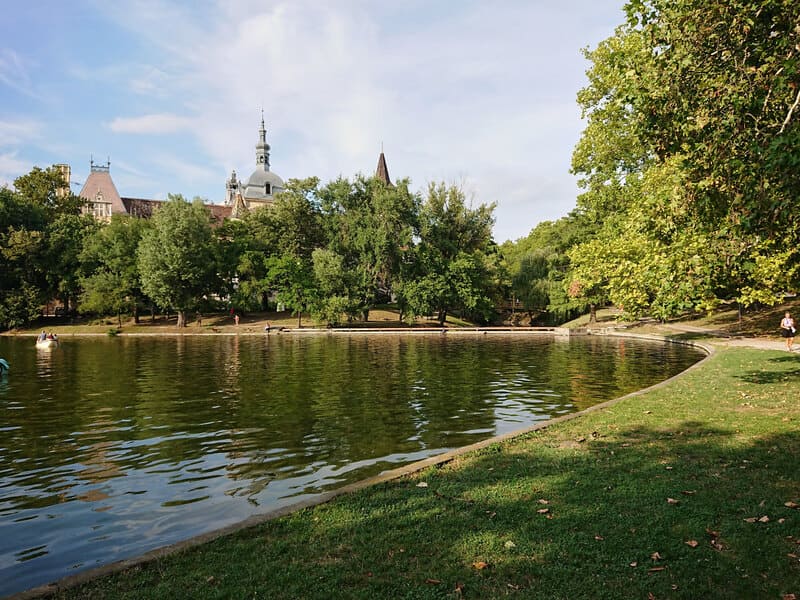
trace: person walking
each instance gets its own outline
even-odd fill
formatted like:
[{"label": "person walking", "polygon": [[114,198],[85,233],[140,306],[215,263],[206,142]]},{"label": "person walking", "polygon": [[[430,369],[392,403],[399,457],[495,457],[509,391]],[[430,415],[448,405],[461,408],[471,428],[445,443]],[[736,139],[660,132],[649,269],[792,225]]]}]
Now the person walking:
[{"label": "person walking", "polygon": [[791,352],[793,349],[794,338],[796,331],[794,320],[791,316],[790,312],[787,311],[781,321],[780,327],[781,329],[781,334],[786,340],[787,350]]}]

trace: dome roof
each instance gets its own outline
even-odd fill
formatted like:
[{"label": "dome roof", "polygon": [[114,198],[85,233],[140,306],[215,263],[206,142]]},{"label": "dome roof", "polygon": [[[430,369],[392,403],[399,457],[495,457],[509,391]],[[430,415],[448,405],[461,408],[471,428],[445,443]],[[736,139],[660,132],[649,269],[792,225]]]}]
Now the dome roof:
[{"label": "dome roof", "polygon": [[285,188],[284,181],[276,174],[259,166],[253,173],[252,173],[244,187],[244,198],[264,199],[268,199]]}]

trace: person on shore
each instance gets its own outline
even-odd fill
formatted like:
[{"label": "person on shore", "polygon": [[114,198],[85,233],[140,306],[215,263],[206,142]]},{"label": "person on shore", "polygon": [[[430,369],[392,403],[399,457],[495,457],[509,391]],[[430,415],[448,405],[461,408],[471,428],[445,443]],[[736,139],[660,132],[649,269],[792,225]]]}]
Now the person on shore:
[{"label": "person on shore", "polygon": [[240,318],[238,314],[235,314],[234,316],[234,320],[236,327],[237,325],[238,327]]},{"label": "person on shore", "polygon": [[791,316],[790,312],[787,311],[780,324],[781,334],[786,340],[787,350],[791,352],[793,349],[794,338],[796,331],[794,320]]},{"label": "person on shore", "polygon": [[266,333],[270,333],[271,327],[270,323],[268,322],[266,322],[266,324],[264,328],[264,330]]}]

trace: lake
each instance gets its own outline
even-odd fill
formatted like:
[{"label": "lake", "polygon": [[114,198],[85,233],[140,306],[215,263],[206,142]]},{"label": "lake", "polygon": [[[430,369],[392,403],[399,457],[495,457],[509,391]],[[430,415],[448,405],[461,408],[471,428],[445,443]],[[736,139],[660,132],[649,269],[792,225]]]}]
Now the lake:
[{"label": "lake", "polygon": [[699,350],[674,344],[597,336],[561,338],[550,335],[448,334],[210,336],[63,338],[60,349],[36,351],[33,338],[0,337],[0,356],[11,364],[10,374],[0,381],[0,597],[82,570],[136,555],[405,464],[574,411],[656,383],[683,370],[704,356]]}]

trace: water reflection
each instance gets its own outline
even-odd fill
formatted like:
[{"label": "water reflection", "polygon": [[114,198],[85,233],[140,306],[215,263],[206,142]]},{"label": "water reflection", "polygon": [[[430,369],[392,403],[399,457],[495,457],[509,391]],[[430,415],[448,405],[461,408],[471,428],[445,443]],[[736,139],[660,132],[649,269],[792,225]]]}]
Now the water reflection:
[{"label": "water reflection", "polygon": [[212,337],[68,339],[56,351],[37,352],[29,341],[0,337],[0,355],[7,357],[14,370],[0,388],[0,595],[31,587],[81,568],[108,562],[232,523],[254,513],[409,462],[590,405],[661,380],[687,367],[700,356],[686,348],[628,340],[450,336],[257,337]]}]

